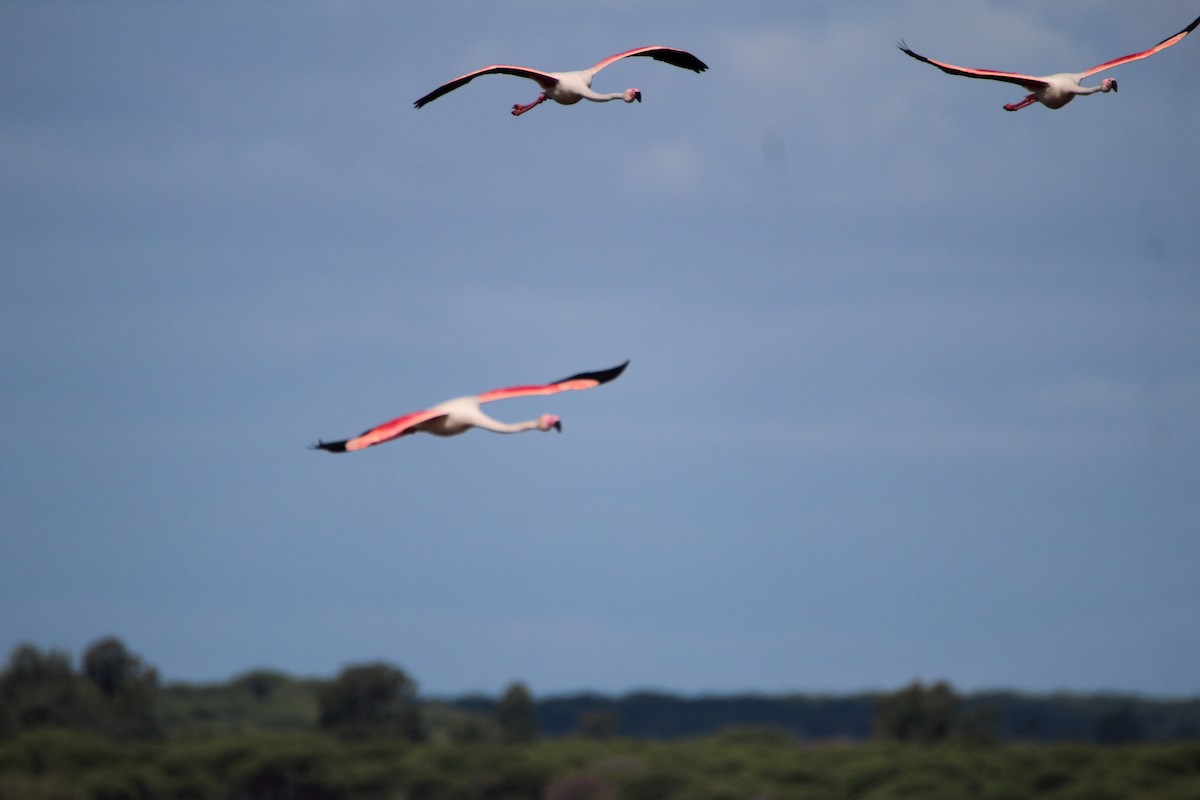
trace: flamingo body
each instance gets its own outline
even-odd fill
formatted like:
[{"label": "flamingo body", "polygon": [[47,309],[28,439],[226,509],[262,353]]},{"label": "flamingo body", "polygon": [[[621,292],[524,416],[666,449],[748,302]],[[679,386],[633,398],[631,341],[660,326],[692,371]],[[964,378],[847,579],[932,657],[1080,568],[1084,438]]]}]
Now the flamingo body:
[{"label": "flamingo body", "polygon": [[646,46],[611,56],[584,70],[561,72],[548,72],[516,65],[491,65],[459,77],[441,86],[414,102],[414,107],[419,109],[441,96],[465,85],[478,76],[490,74],[504,74],[527,78],[537,83],[543,91],[536,100],[527,105],[514,104],[511,113],[517,117],[548,99],[563,105],[572,105],[584,99],[596,102],[606,102],[619,99],[627,103],[641,102],[641,91],[635,88],[613,93],[598,93],[591,89],[592,81],[596,73],[618,60],[628,57],[643,56],[699,73],[707,70],[707,65],[686,51],[662,46]]},{"label": "flamingo body", "polygon": [[1144,59],[1178,43],[1200,24],[1200,16],[1182,30],[1158,43],[1154,47],[1105,62],[1082,72],[1072,73],[1060,73],[1044,76],[1038,76],[993,70],[960,67],[923,56],[913,51],[902,41],[898,45],[901,51],[913,58],[936,67],[946,73],[966,77],[1011,83],[1022,86],[1030,93],[1021,101],[1004,105],[1005,110],[1016,111],[1038,101],[1050,109],[1060,109],[1077,96],[1118,91],[1117,80],[1105,77],[1097,86],[1084,87],[1081,81],[1099,72],[1134,61]]},{"label": "flamingo body", "polygon": [[370,429],[351,439],[332,442],[319,442],[311,448],[337,453],[360,450],[406,435],[421,432],[443,437],[454,436],[476,427],[499,433],[515,433],[531,430],[563,430],[559,418],[551,414],[544,414],[533,420],[507,424],[489,416],[480,409],[483,403],[518,397],[555,394],[564,391],[589,389],[615,379],[624,371],[629,361],[622,364],[607,370],[578,374],[552,383],[501,388],[475,395],[452,398],[424,410],[404,415]]}]

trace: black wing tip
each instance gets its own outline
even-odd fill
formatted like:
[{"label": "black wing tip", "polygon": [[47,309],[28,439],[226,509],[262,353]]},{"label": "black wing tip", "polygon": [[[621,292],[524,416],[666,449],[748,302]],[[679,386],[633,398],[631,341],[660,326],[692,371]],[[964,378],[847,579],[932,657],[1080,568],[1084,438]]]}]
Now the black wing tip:
[{"label": "black wing tip", "polygon": [[610,369],[592,372],[581,373],[553,382],[555,384],[559,384],[577,380],[593,380],[597,382],[597,385],[606,383],[615,379],[621,375],[631,361],[627,360],[625,362]]},{"label": "black wing tip", "polygon": [[676,48],[660,46],[656,49],[639,54],[648,55],[657,60],[698,73],[708,70],[708,65],[690,52]]},{"label": "black wing tip", "polygon": [[414,109],[419,109],[458,88],[470,81],[458,81],[456,80],[437,88],[413,102]]},{"label": "black wing tip", "polygon": [[586,373],[577,377],[596,380],[598,384],[603,384],[614,380],[622,374],[631,361],[627,360],[621,364],[609,369],[591,373]]},{"label": "black wing tip", "polygon": [[348,440],[337,441],[333,442],[325,442],[319,440],[318,443],[309,446],[309,450],[323,450],[328,452],[339,453],[346,452],[346,445]]},{"label": "black wing tip", "polygon": [[630,363],[629,358],[625,362],[602,373],[605,377],[601,378],[599,383],[610,381],[618,377],[623,373]]}]

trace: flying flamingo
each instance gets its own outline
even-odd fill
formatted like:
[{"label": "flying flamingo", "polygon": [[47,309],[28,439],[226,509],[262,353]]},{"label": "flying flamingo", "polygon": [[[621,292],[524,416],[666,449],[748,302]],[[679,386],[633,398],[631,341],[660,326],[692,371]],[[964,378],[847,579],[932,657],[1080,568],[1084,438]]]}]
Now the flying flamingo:
[{"label": "flying flamingo", "polygon": [[1083,87],[1079,81],[1104,70],[1149,57],[1179,42],[1200,24],[1200,16],[1185,28],[1149,49],[1106,62],[1079,73],[1060,73],[1041,77],[1015,73],[959,67],[925,57],[909,49],[903,41],[898,46],[906,54],[918,60],[932,65],[949,74],[981,79],[1001,81],[1019,85],[1032,92],[1021,101],[1004,105],[1006,111],[1016,111],[1036,102],[1040,102],[1050,109],[1062,108],[1076,96],[1118,90],[1117,80],[1105,77],[1098,86]]},{"label": "flying flamingo", "polygon": [[574,104],[584,99],[600,103],[620,99],[628,103],[642,100],[641,91],[635,87],[614,93],[596,93],[591,88],[592,80],[596,73],[620,59],[635,56],[646,56],[665,63],[700,73],[707,69],[707,65],[686,51],[662,46],[648,46],[630,50],[608,57],[588,69],[568,72],[547,72],[521,66],[492,65],[464,75],[441,86],[414,102],[414,108],[419,108],[485,74],[507,74],[531,79],[540,85],[542,92],[535,101],[527,105],[514,104],[511,113],[517,117],[549,99],[564,105]]},{"label": "flying flamingo", "polygon": [[613,380],[623,373],[629,360],[608,370],[579,374],[547,384],[495,389],[478,395],[453,398],[425,410],[404,415],[368,430],[355,438],[333,442],[320,441],[310,448],[338,453],[359,450],[417,432],[425,432],[443,437],[460,434],[474,426],[499,433],[515,433],[531,430],[547,431],[551,429],[561,432],[562,428],[559,417],[545,413],[535,420],[513,423],[503,423],[488,416],[479,408],[483,403],[517,397],[554,394],[564,391],[589,389]]}]

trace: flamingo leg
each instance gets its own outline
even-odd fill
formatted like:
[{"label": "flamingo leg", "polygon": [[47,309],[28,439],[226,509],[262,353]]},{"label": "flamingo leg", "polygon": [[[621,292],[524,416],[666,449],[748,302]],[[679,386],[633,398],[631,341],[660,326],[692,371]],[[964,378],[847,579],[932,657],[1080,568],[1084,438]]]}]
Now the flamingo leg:
[{"label": "flamingo leg", "polygon": [[1023,100],[1018,103],[1012,104],[1005,104],[1004,109],[1008,111],[1017,111],[1037,101],[1036,94],[1030,94]]},{"label": "flamingo leg", "polygon": [[518,116],[532,109],[541,103],[546,101],[548,98],[546,94],[542,93],[535,101],[527,105],[514,104],[511,112],[513,116]]}]

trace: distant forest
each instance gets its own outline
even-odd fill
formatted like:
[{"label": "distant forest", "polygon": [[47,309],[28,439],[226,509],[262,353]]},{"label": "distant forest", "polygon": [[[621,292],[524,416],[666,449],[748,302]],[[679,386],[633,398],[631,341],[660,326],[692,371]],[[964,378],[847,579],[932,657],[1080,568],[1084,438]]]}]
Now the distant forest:
[{"label": "distant forest", "polygon": [[[938,684],[926,688],[917,682],[895,693],[836,696],[762,695],[684,697],[661,693],[636,692],[618,697],[584,694],[543,698],[534,702],[539,731],[548,736],[565,736],[607,729],[613,735],[643,738],[674,739],[711,735],[733,727],[756,726],[777,728],[803,740],[866,740],[876,736],[907,739],[896,725],[885,725],[882,717],[897,705],[909,702],[919,709],[923,696],[937,691]],[[974,693],[960,698],[952,693],[947,734],[1035,742],[1072,741],[1106,744],[1177,741],[1200,738],[1200,700],[1153,700],[1129,696],[1056,694],[1045,697],[1012,692]],[[455,707],[483,713],[494,712],[496,702],[483,698],[466,698],[449,701]]]},{"label": "distant forest", "polygon": [[688,697],[658,692],[635,692],[619,696],[586,693],[535,698],[518,682],[500,697],[420,698],[415,682],[399,667],[384,663],[352,665],[329,679],[296,678],[278,671],[254,670],[217,684],[160,683],[157,671],[112,636],[87,647],[77,668],[69,654],[25,645],[14,649],[0,678],[0,738],[42,727],[78,728],[127,739],[253,730],[385,733],[410,739],[528,741],[541,737],[625,738],[675,740],[707,736],[733,729],[770,729],[802,741],[864,741],[868,740],[1009,742],[1164,743],[1200,738],[1200,699],[1164,700],[1105,694],[1032,695],[1014,692],[959,693],[947,683],[915,683],[892,692],[839,695],[745,695]]},{"label": "distant forest", "polygon": [[959,694],[949,683],[917,684],[878,694],[686,697],[645,691],[614,697],[592,694],[536,698],[518,681],[497,697],[427,698],[401,668],[384,662],[351,664],[330,678],[309,679],[260,668],[214,684],[162,683],[156,670],[114,637],[90,645],[77,663],[66,653],[24,645],[14,650],[0,675],[0,799],[5,800],[901,800],[1200,800],[1200,702],[1099,695]]}]

